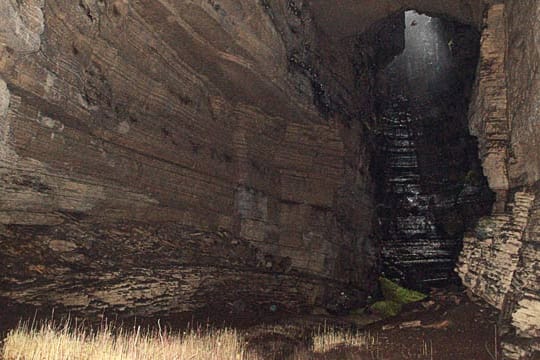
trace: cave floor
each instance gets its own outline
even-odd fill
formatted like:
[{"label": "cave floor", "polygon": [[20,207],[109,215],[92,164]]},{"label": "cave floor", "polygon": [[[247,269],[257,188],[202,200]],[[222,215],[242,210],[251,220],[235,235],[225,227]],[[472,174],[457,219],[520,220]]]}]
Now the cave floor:
[{"label": "cave floor", "polygon": [[[472,302],[465,293],[457,291],[434,290],[425,301],[407,305],[398,316],[381,320],[372,315],[363,315],[336,317],[315,316],[296,318],[285,318],[276,321],[275,332],[272,326],[256,326],[246,329],[251,346],[264,354],[264,359],[362,360],[367,359],[388,360],[417,359],[456,360],[491,360],[500,358],[498,346],[497,327],[498,312],[490,306],[482,304],[478,301]],[[311,333],[317,332],[321,325],[328,327],[355,329],[368,334],[368,338],[371,343],[366,350],[343,345],[322,353],[316,353],[302,349],[305,345],[306,332]],[[289,355],[296,351],[301,355]]]},{"label": "cave floor", "polygon": [[379,334],[379,346],[375,347],[375,351],[380,353],[380,359],[427,359],[448,360],[452,359],[475,360],[491,360],[501,358],[496,356],[499,351],[497,329],[498,311],[492,307],[486,304],[473,303],[464,292],[435,291],[430,294],[430,298],[423,302],[412,304],[396,317],[378,322],[367,327],[369,331]]},{"label": "cave floor", "polygon": [[[243,316],[238,314],[213,313],[208,311],[188,316],[179,316],[160,319],[160,325],[173,329],[181,329],[194,324],[202,324],[206,327],[235,327],[244,335],[248,343],[248,350],[252,355],[249,359],[268,359],[283,360],[287,359],[308,360],[385,359],[488,360],[496,359],[497,329],[496,325],[498,313],[495,309],[478,301],[472,302],[463,291],[432,290],[428,298],[422,302],[406,305],[398,316],[382,319],[375,314],[350,315],[346,316],[316,315],[296,315],[278,310],[271,315],[247,313]],[[320,333],[324,329],[350,330],[368,335],[369,346],[363,348],[339,345],[325,352],[314,352],[309,350],[314,333]],[[30,319],[36,316],[36,308],[15,307],[7,303],[2,303],[0,309],[0,336],[3,338],[8,330],[16,325],[21,318]],[[156,323],[156,319],[144,319],[138,318],[136,323],[151,326]],[[37,318],[50,318],[50,310],[39,309]],[[122,320],[123,324],[132,327],[131,320]]]}]

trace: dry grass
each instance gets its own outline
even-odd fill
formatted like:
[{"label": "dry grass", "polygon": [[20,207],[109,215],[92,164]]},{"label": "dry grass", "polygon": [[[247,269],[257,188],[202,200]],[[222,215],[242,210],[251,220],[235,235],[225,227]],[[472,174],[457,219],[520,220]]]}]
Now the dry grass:
[{"label": "dry grass", "polygon": [[[59,327],[51,321],[38,326],[23,324],[9,332],[0,351],[0,358],[6,360],[138,360],[173,360],[262,360],[267,358],[252,348],[248,350],[248,344],[244,335],[230,329],[219,330],[206,328],[196,329],[181,333],[171,333],[167,330],[155,331],[142,331],[140,327],[127,331],[106,324],[96,331],[89,330],[68,322]],[[338,348],[360,349],[370,354],[372,359],[380,359],[379,352],[382,345],[378,336],[367,333],[346,331],[323,327],[312,335],[312,345],[307,348],[301,347],[295,351],[295,359],[311,359],[314,354],[324,354]],[[433,351],[430,344],[424,341],[420,359],[433,359]],[[292,335],[296,330],[287,328],[268,328],[268,334],[282,333]]]},{"label": "dry grass", "polygon": [[333,349],[336,347],[344,345],[351,347],[357,347],[367,349],[369,349],[377,345],[378,341],[376,337],[371,336],[370,333],[354,332],[342,330],[329,329],[323,328],[318,331],[313,337],[313,351],[316,353],[324,353]]},{"label": "dry grass", "polygon": [[54,326],[51,322],[34,328],[24,324],[9,333],[4,342],[2,353],[4,360],[24,359],[29,360],[91,360],[146,360],[150,359],[163,360],[167,359],[198,360],[241,360],[246,359],[245,344],[241,336],[233,330],[222,330],[204,331],[194,330],[180,334],[169,334],[165,331],[143,333],[139,327],[128,333],[121,330],[116,331],[107,325],[97,332],[87,330],[67,324],[60,328]]}]

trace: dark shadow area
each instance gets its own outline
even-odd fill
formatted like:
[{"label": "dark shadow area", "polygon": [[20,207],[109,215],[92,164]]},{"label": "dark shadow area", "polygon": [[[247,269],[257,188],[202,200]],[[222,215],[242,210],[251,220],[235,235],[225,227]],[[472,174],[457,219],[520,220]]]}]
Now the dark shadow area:
[{"label": "dark shadow area", "polygon": [[403,52],[379,72],[377,79],[377,127],[378,141],[376,158],[378,193],[378,236],[381,240],[382,268],[384,275],[412,288],[421,289],[458,282],[454,272],[454,266],[461,247],[464,232],[472,227],[480,217],[490,214],[494,196],[489,189],[479,161],[476,139],[469,135],[467,114],[479,53],[479,33],[471,27],[445,19],[433,18],[409,10],[405,15],[405,46]]}]

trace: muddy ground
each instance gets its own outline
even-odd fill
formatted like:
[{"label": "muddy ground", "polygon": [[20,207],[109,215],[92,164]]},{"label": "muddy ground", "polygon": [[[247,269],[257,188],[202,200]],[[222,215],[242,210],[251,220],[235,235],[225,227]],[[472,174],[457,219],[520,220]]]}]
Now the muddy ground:
[{"label": "muddy ground", "polygon": [[[227,314],[207,312],[203,313],[168,317],[160,320],[160,325],[175,329],[181,329],[194,324],[210,324],[217,327],[226,326],[238,328],[245,334],[251,354],[256,354],[265,359],[311,359],[316,360],[383,359],[490,360],[497,359],[499,336],[497,326],[498,313],[492,308],[477,301],[473,303],[462,290],[433,290],[428,298],[421,302],[407,305],[398,316],[381,320],[379,315],[366,312],[360,315],[334,316],[324,313],[317,315],[298,315],[277,311],[271,314],[248,314],[244,317],[237,315],[228,318]],[[323,353],[315,353],[310,350],[313,334],[323,330],[335,328],[369,333],[370,345],[366,348],[354,348],[343,344]],[[0,336],[4,336],[22,318],[49,318],[51,310],[14,306],[4,301],[0,306]],[[133,321],[150,326],[155,323],[156,319],[127,319],[124,324],[131,327]]]},{"label": "muddy ground", "polygon": [[[258,327],[251,328],[252,346],[261,348],[268,359],[294,359],[293,351],[303,347],[306,342],[306,331],[316,332],[321,323],[331,326],[361,330],[368,333],[373,342],[368,349],[363,349],[341,346],[322,354],[300,352],[298,358],[319,360],[374,359],[396,360],[408,359],[463,360],[489,360],[500,359],[498,344],[499,338],[497,326],[498,312],[490,306],[474,303],[462,292],[434,291],[427,300],[406,306],[402,313],[395,317],[377,321],[374,315],[364,315],[348,316],[337,318],[312,316],[278,321],[281,325],[286,324],[297,331],[290,331],[290,337],[272,335],[272,331],[267,331],[265,335],[257,335]],[[268,350],[271,341],[275,343],[274,353]],[[367,321],[375,322],[365,325]]]}]

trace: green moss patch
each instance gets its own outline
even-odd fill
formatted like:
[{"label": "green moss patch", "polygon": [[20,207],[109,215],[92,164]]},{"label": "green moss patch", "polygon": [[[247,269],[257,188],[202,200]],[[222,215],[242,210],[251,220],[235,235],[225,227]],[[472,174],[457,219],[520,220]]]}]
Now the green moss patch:
[{"label": "green moss patch", "polygon": [[379,280],[381,290],[384,297],[386,301],[391,301],[395,302],[399,304],[405,304],[419,301],[423,300],[428,296],[420,292],[404,288],[393,282],[383,277],[380,277]]},{"label": "green moss patch", "polygon": [[402,308],[402,304],[392,301],[384,300],[376,302],[370,306],[370,310],[374,313],[378,314],[384,317],[390,317],[395,316],[399,314]]}]

